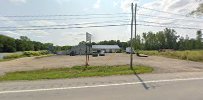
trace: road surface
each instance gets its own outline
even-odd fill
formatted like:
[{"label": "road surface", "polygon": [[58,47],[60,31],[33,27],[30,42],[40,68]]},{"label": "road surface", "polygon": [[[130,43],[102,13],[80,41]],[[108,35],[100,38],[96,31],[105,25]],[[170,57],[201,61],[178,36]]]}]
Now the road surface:
[{"label": "road surface", "polygon": [[52,80],[30,81],[10,82],[6,82],[0,83],[0,96],[1,100],[203,100],[203,72],[185,72],[183,73],[178,73],[156,74],[133,75],[121,76],[100,77],[88,78],[68,79]]}]

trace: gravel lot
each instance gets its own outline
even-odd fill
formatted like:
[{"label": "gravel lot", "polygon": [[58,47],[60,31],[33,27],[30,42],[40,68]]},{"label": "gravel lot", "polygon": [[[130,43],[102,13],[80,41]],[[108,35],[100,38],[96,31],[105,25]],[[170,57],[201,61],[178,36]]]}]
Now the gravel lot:
[{"label": "gravel lot", "polygon": [[[0,74],[2,74],[6,72],[20,71],[31,70],[46,68],[53,68],[66,67],[70,67],[80,65],[84,65],[85,63],[85,56],[72,56],[74,57],[66,56],[50,56],[52,57],[37,58],[33,57],[16,59],[17,60],[8,61],[4,62],[0,62]],[[203,63],[197,62],[188,61],[175,59],[167,58],[163,57],[151,56],[145,58],[137,57],[135,54],[133,63],[137,65],[145,65],[153,67],[155,69],[154,73],[163,73],[182,72],[190,72],[203,71]],[[129,62],[130,55],[126,54],[106,54],[106,56],[100,57],[90,57],[90,61],[89,64],[92,65],[101,65],[99,66],[106,65],[124,65],[129,64],[130,60]]]}]

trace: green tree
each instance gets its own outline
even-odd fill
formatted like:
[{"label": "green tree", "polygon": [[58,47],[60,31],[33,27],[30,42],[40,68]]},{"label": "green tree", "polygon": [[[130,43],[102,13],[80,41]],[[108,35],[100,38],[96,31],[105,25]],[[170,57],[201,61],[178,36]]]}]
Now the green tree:
[{"label": "green tree", "polygon": [[203,3],[199,4],[199,7],[195,10],[190,13],[192,15],[202,15],[203,13]]},{"label": "green tree", "polygon": [[23,49],[20,50],[25,51],[33,51],[34,49],[34,45],[30,39],[26,36],[20,36],[20,41],[18,41],[20,46],[20,47],[18,47],[19,51],[21,47]]},{"label": "green tree", "polygon": [[7,36],[1,35],[0,36],[0,50],[3,52],[15,52],[16,50],[16,48],[15,39],[12,38]]},{"label": "green tree", "polygon": [[202,49],[202,33],[200,29],[199,31],[197,31],[196,43],[196,47],[194,48],[198,49]]},{"label": "green tree", "polygon": [[164,32],[166,39],[166,49],[175,49],[177,45],[176,42],[177,44],[177,38],[179,38],[175,35],[177,34],[175,30],[166,28],[164,31]]}]

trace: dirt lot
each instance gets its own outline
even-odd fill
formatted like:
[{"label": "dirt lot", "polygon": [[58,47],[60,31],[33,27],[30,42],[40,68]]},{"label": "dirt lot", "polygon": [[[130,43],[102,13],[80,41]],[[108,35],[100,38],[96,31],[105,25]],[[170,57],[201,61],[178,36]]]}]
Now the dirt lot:
[{"label": "dirt lot", "polygon": [[[53,57],[38,58],[38,59],[34,57],[24,58],[13,60],[12,61],[0,62],[0,74],[7,72],[15,71],[32,70],[44,68],[53,68],[66,67],[70,67],[78,65],[84,65],[85,63],[85,56],[76,56],[72,57],[68,56],[51,56]],[[146,65],[155,68],[155,73],[163,73],[168,72],[166,73],[175,72],[186,72],[203,71],[203,63],[188,61],[181,60],[175,59],[166,58],[162,57],[152,56],[145,58],[141,58],[134,55],[134,64],[139,65]],[[129,64],[129,59],[130,55],[126,54],[107,54],[106,56],[102,57],[90,57],[90,65],[124,65]]]}]

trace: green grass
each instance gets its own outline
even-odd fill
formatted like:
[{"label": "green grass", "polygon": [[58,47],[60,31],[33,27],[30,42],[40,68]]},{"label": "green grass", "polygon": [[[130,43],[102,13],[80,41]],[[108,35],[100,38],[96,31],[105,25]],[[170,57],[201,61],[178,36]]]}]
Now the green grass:
[{"label": "green grass", "polygon": [[15,59],[25,57],[25,55],[21,54],[9,54],[11,55],[7,55],[3,57],[4,60]]},{"label": "green grass", "polygon": [[2,62],[14,60],[15,59],[0,59],[0,62]]},{"label": "green grass", "polygon": [[54,56],[54,54],[49,54],[45,55],[39,56],[34,57],[37,59],[41,59],[42,58]]},{"label": "green grass", "polygon": [[136,66],[134,67],[134,71],[129,68],[129,66],[89,66],[86,68],[83,66],[74,66],[76,67],[68,68],[48,69],[37,70],[33,71],[24,71],[7,73],[3,76],[0,76],[0,81],[4,81],[21,80],[32,80],[49,79],[54,79],[71,78],[85,77],[102,76],[121,75],[134,74],[135,71],[138,74],[145,73],[149,73],[153,71],[153,68],[144,66]]},{"label": "green grass", "polygon": [[152,51],[140,51],[138,52],[144,54],[148,55],[152,55],[161,56],[172,58],[186,60],[201,62],[203,62],[203,50],[187,50],[185,51],[168,51],[164,52]]},{"label": "green grass", "polygon": [[6,56],[3,57],[3,60],[0,60],[2,62],[3,61],[7,61],[20,58],[26,57],[39,56],[50,56],[48,52],[49,51],[43,50],[41,51],[25,51],[22,53],[18,53],[10,54]]}]

